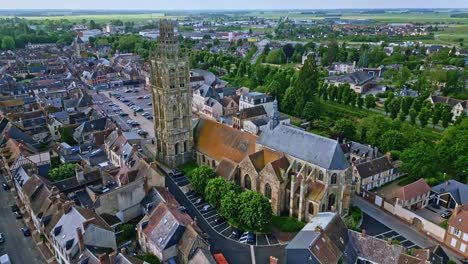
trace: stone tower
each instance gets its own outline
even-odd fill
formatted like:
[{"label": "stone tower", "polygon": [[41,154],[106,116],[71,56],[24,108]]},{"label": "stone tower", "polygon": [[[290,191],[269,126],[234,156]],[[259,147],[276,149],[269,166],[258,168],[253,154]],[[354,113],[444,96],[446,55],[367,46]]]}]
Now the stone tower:
[{"label": "stone tower", "polygon": [[160,35],[155,52],[151,53],[151,89],[153,97],[154,125],[155,128],[157,159],[163,163],[170,167],[175,167],[190,161],[192,157],[193,136],[191,128],[191,112],[190,108],[191,96],[188,59],[180,50],[178,39],[175,33],[176,26],[174,21],[160,21]]}]

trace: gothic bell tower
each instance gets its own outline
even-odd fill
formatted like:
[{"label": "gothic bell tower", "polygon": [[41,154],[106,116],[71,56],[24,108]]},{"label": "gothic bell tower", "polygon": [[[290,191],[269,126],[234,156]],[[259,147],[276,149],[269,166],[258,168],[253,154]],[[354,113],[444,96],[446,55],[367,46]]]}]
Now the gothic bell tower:
[{"label": "gothic bell tower", "polygon": [[160,35],[157,42],[157,48],[151,55],[151,90],[153,97],[154,125],[155,130],[156,142],[157,159],[163,163],[170,167],[175,167],[190,161],[192,157],[193,136],[191,126],[191,112],[190,108],[191,96],[189,73],[189,66],[187,57],[181,52],[176,34],[176,22],[172,21],[160,21]]}]

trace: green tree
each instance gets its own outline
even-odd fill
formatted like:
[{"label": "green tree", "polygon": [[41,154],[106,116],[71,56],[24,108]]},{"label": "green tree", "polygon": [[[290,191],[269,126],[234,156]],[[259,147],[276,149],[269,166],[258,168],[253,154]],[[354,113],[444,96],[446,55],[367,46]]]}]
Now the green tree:
[{"label": "green tree", "polygon": [[392,129],[392,125],[389,119],[382,115],[373,115],[363,119],[359,127],[360,139],[363,141],[373,145],[378,145],[380,139],[383,134],[389,130]]},{"label": "green tree", "polygon": [[413,103],[414,99],[415,98],[408,96],[406,96],[401,99],[401,111],[406,115],[410,114],[409,113],[409,111]]},{"label": "green tree", "polygon": [[266,58],[266,62],[272,64],[281,64],[285,63],[287,59],[285,54],[283,50],[282,49],[278,49],[269,52]]},{"label": "green tree", "polygon": [[287,59],[287,62],[289,62],[289,59],[293,56],[295,48],[294,49],[293,45],[288,43],[289,44],[284,45],[282,49]]},{"label": "green tree", "polygon": [[436,103],[432,111],[432,122],[434,127],[438,124],[442,116],[442,112],[444,107],[442,104],[438,103]]},{"label": "green tree", "polygon": [[400,100],[396,98],[397,99],[393,99],[388,105],[388,109],[390,114],[390,118],[393,119],[395,119],[400,111],[400,107],[401,105]]},{"label": "green tree", "polygon": [[240,217],[240,222],[245,226],[250,229],[257,230],[262,230],[266,228],[270,223],[272,215],[272,210],[271,205],[268,199],[262,195],[256,192],[250,191],[246,191],[241,193],[239,198],[240,200],[240,208],[241,212]]},{"label": "green tree", "polygon": [[357,101],[357,106],[360,110],[361,109],[364,103],[364,99],[360,96],[358,96]]},{"label": "green tree", "polygon": [[416,124],[416,121],[418,114],[414,108],[411,108],[409,111],[409,115],[411,124],[414,124],[412,125]]},{"label": "green tree", "polygon": [[467,168],[468,160],[468,119],[464,118],[459,125],[457,125],[445,130],[442,138],[437,145],[440,155],[440,159],[442,162],[445,171],[457,177],[461,182],[466,182],[468,175],[468,166]]},{"label": "green tree", "polygon": [[452,109],[449,107],[444,107],[444,108],[441,115],[442,122],[442,126],[445,128],[447,128],[449,124],[452,120],[453,116]]},{"label": "green tree", "polygon": [[420,123],[423,128],[427,126],[429,118],[431,117],[431,111],[426,108],[422,108],[421,111],[418,116]]},{"label": "green tree", "polygon": [[347,139],[352,140],[356,138],[356,126],[354,121],[347,119],[341,119],[337,121],[336,121],[334,126],[333,126],[332,130],[338,137]]},{"label": "green tree", "polygon": [[139,259],[142,260],[147,263],[152,264],[159,264],[161,263],[157,256],[154,255],[154,254],[147,252],[142,255],[135,256]]},{"label": "green tree", "polygon": [[395,130],[389,130],[382,135],[379,142],[379,146],[384,152],[395,151],[401,151],[408,147],[409,143],[405,136],[402,132]]},{"label": "green tree", "polygon": [[1,48],[4,50],[14,50],[15,48],[15,40],[12,38],[14,37],[6,36],[2,38]]},{"label": "green tree", "polygon": [[135,228],[135,226],[131,224],[124,224],[120,226],[122,233],[121,233],[119,238],[123,239],[121,240],[123,241],[134,240],[137,238],[137,234]]},{"label": "green tree", "polygon": [[375,107],[375,101],[376,101],[374,96],[372,94],[368,94],[367,96],[366,94],[365,100],[365,104],[367,109],[369,109]]},{"label": "green tree", "polygon": [[406,121],[406,114],[402,111],[401,110],[398,114],[398,119],[402,122]]},{"label": "green tree", "polygon": [[228,182],[224,180],[225,179],[221,177],[217,177],[209,180],[205,189],[205,198],[207,202],[217,208],[219,208],[221,204],[221,201],[225,194],[232,190],[232,191],[239,192],[241,191],[239,186],[234,183],[235,182],[230,181]]},{"label": "green tree", "polygon": [[240,222],[240,194],[235,191],[231,190],[224,194],[224,195],[220,202],[220,209],[219,211],[222,216],[228,219],[230,219],[238,223]]},{"label": "green tree", "polygon": [[304,118],[308,120],[308,121],[317,120],[319,119],[322,111],[322,105],[320,101],[319,100],[315,100],[306,103],[302,113],[302,118]]},{"label": "green tree", "polygon": [[51,180],[55,182],[70,178],[75,176],[75,172],[76,164],[72,163],[65,163],[67,164],[60,165],[60,166],[49,171],[48,176]]},{"label": "green tree", "polygon": [[188,176],[189,179],[191,183],[193,190],[197,193],[203,195],[207,184],[209,180],[216,177],[216,175],[213,169],[207,166],[200,166],[192,171]]},{"label": "green tree", "polygon": [[422,178],[427,178],[436,175],[440,168],[436,161],[440,158],[433,144],[427,143],[422,141],[412,145],[401,153],[400,159],[402,160],[401,170],[407,173],[412,176]]}]

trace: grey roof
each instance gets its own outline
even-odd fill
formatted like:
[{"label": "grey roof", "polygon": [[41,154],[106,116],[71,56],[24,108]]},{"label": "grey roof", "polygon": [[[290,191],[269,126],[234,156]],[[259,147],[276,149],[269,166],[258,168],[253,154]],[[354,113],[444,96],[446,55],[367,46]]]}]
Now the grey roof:
[{"label": "grey roof", "polygon": [[66,108],[74,108],[76,107],[78,103],[78,99],[67,99],[69,100],[65,100],[63,101],[65,109]]},{"label": "grey roof", "polygon": [[286,246],[286,250],[293,249],[308,249],[308,248],[312,243],[319,235],[319,233],[315,232],[313,231],[315,230],[309,230],[307,231],[301,231],[295,236],[293,240],[289,242],[290,243]]},{"label": "grey roof", "polygon": [[432,187],[432,191],[438,193],[438,194],[449,193],[451,194],[453,198],[457,203],[457,204],[462,205],[466,203],[468,203],[468,185],[457,181],[455,180],[449,180],[445,182],[436,186]]},{"label": "grey roof", "polygon": [[280,151],[299,159],[309,162],[323,168],[331,170],[345,170],[350,166],[338,142],[334,140],[319,136],[291,126],[281,124],[272,130],[270,129],[266,129],[257,140],[258,144],[265,146],[274,150]]},{"label": "grey roof", "polygon": [[367,178],[390,170],[393,169],[393,165],[391,161],[389,160],[387,156],[383,156],[383,157],[378,158],[362,163],[356,165],[356,168],[359,174],[362,178]]},{"label": "grey roof", "polygon": [[340,82],[350,83],[352,84],[361,85],[373,80],[375,78],[374,77],[365,72],[360,71],[341,76],[333,77],[327,79],[333,80],[333,79]]}]

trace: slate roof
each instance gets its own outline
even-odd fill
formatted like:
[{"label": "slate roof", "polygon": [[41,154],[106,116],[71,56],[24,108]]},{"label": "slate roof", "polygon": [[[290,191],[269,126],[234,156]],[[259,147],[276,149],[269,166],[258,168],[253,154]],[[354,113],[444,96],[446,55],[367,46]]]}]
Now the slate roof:
[{"label": "slate roof", "polygon": [[386,156],[381,157],[367,162],[361,163],[356,165],[357,172],[358,172],[361,178],[367,178],[387,171],[392,169],[393,167],[392,161]]},{"label": "slate roof", "polygon": [[456,204],[462,205],[466,203],[468,203],[468,185],[451,179],[443,183],[436,186],[432,187],[432,191],[437,193],[439,194],[450,193],[455,201],[458,203]]},{"label": "slate roof", "polygon": [[434,104],[436,103],[440,103],[452,106],[453,107],[460,103],[464,109],[468,107],[468,102],[466,99],[465,101],[456,99],[455,98],[438,96],[431,96],[430,98]]},{"label": "slate roof", "polygon": [[362,85],[373,80],[375,76],[372,76],[365,72],[359,71],[345,75],[329,78],[329,79],[344,83],[348,83],[358,85]]},{"label": "slate roof", "polygon": [[274,150],[279,151],[294,157],[316,165],[323,168],[331,170],[344,170],[348,168],[349,164],[338,142],[291,126],[280,124],[275,129],[266,129],[257,140],[258,144],[262,145]]},{"label": "slate roof", "polygon": [[348,247],[353,247],[358,256],[373,262],[373,263],[388,264],[396,264],[401,255],[405,253],[405,247],[398,245],[390,244],[386,241],[367,235],[363,237],[360,233],[350,230],[348,232],[349,240]]},{"label": "slate roof", "polygon": [[241,109],[238,116],[241,119],[248,119],[261,116],[266,116],[267,114],[267,113],[263,105],[257,105],[257,106]]}]

